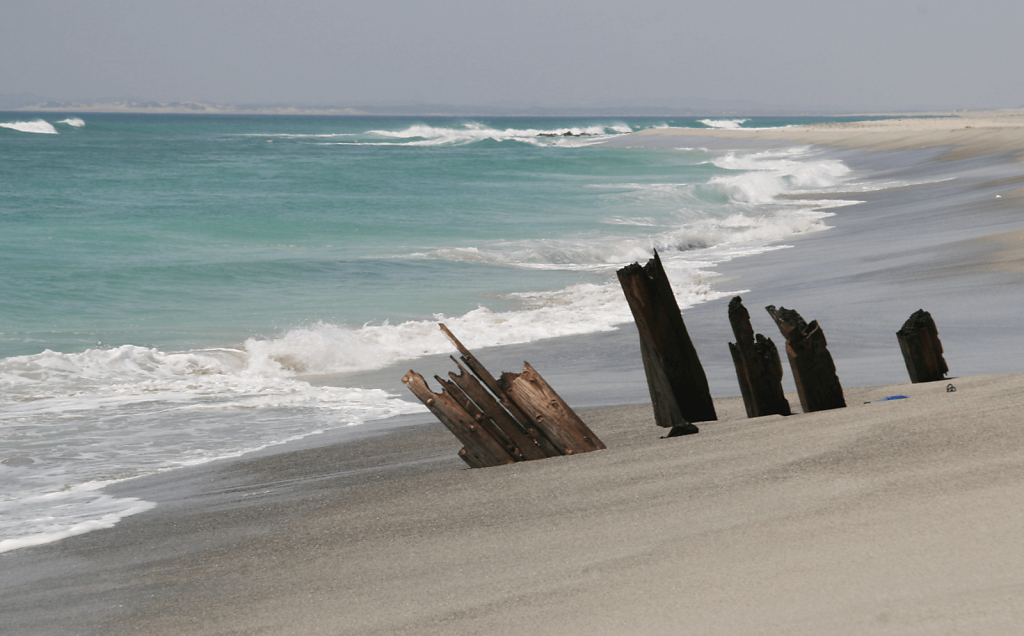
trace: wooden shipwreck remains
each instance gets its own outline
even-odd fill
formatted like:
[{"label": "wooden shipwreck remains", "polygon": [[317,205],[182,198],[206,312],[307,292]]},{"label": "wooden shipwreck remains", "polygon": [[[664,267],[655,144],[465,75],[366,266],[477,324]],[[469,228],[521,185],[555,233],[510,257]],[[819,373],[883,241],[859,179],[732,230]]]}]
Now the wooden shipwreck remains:
[{"label": "wooden shipwreck remains", "polygon": [[705,373],[685,327],[681,313],[659,257],[656,251],[653,258],[644,266],[634,263],[618,270],[617,274],[638,328],[642,358],[650,392],[657,425],[671,429],[669,437],[699,432],[692,422],[714,421],[717,417]]},{"label": "wooden shipwreck remains", "polygon": [[949,370],[943,356],[943,350],[935,323],[929,312],[919,309],[911,315],[896,334],[912,384],[941,380]]},{"label": "wooden shipwreck remains", "polygon": [[478,468],[598,450],[607,448],[529,363],[524,363],[523,373],[503,373],[500,380],[496,380],[465,346],[441,323],[440,328],[460,353],[462,362],[469,371],[453,357],[460,374],[449,372],[449,380],[434,376],[443,389],[439,394],[430,389],[421,375],[411,370],[403,377],[403,382],[459,440],[464,445],[458,454],[470,467]]},{"label": "wooden shipwreck remains", "polygon": [[730,349],[748,418],[775,414],[790,415],[791,409],[782,387],[783,369],[777,348],[770,338],[754,333],[747,309],[743,306],[741,297],[737,296],[730,301],[728,308],[728,315],[736,343],[728,343]]},{"label": "wooden shipwreck remains", "polygon": [[827,349],[827,342],[817,320],[807,324],[796,311],[781,307],[777,310],[773,305],[765,308],[778,326],[782,334],[786,339],[786,348],[802,408],[804,413],[846,407],[843,391],[837,376],[833,359]]}]

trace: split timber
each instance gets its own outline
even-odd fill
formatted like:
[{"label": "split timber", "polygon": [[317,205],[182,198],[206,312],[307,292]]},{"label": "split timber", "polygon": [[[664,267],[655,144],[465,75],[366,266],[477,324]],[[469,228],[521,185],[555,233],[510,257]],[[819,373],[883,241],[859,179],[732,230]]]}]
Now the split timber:
[{"label": "split timber", "polygon": [[529,363],[524,363],[523,373],[503,373],[498,381],[443,323],[439,327],[460,353],[462,364],[452,357],[460,373],[449,372],[449,379],[434,376],[443,389],[440,394],[431,390],[421,375],[411,370],[403,377],[403,382],[454,435],[464,445],[458,454],[472,469],[587,452],[607,448],[601,441]]}]

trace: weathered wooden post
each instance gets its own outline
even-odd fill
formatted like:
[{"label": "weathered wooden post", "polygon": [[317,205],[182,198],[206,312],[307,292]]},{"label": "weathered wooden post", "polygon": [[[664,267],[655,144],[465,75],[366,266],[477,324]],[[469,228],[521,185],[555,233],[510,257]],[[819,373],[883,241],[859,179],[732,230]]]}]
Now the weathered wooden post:
[{"label": "weathered wooden post", "polygon": [[641,351],[657,425],[672,429],[669,436],[698,432],[692,422],[711,421],[717,417],[705,374],[694,347],[688,335],[681,313],[657,252],[645,267],[635,263],[618,270],[617,274],[638,328]]},{"label": "weathered wooden post", "polygon": [[441,393],[434,393],[419,374],[410,370],[403,378],[403,382],[464,445],[458,454],[470,467],[485,467],[557,456],[583,453],[606,448],[603,443],[556,392],[528,363],[524,363],[524,371],[518,374],[506,373],[497,381],[442,323],[440,328],[462,354],[462,360],[476,376],[471,375],[452,357],[460,373],[449,372],[449,379],[434,376],[443,389]]},{"label": "weathered wooden post", "polygon": [[943,350],[935,323],[929,312],[919,309],[911,315],[896,334],[912,384],[942,380],[949,369],[943,356]]},{"label": "weathered wooden post", "polygon": [[606,447],[578,416],[531,366],[524,362],[524,371],[518,374],[503,372],[499,384],[502,389],[522,410],[533,424],[542,431],[560,452],[567,455],[577,453],[605,449]]},{"label": "weathered wooden post", "polygon": [[535,440],[536,444],[545,452],[546,456],[558,456],[564,454],[553,445],[544,432],[530,427],[530,419],[515,402],[502,390],[497,381],[476,358],[443,323],[439,323],[439,328],[460,353],[463,361],[490,392],[507,413],[513,421],[518,423],[528,436]]},{"label": "weathered wooden post", "polygon": [[836,374],[834,362],[827,348],[827,342],[817,320],[807,324],[796,311],[769,306],[765,308],[778,326],[782,334],[786,339],[786,348],[802,408],[804,413],[846,407],[841,385]]},{"label": "weathered wooden post", "polygon": [[455,398],[448,394],[446,389],[440,394],[433,393],[421,375],[411,370],[403,378],[403,382],[454,435],[465,446],[459,455],[470,467],[482,467],[513,463],[515,459],[506,449],[500,441],[496,440],[468,414]]},{"label": "weathered wooden post", "polygon": [[790,415],[791,409],[782,387],[783,370],[777,349],[772,341],[761,334],[755,334],[750,321],[749,313],[743,305],[741,297],[737,296],[730,301],[728,308],[728,315],[737,343],[728,343],[733,359],[747,414],[750,418],[773,414]]},{"label": "weathered wooden post", "polygon": [[458,385],[435,374],[435,380],[442,386],[443,390],[455,400],[476,423],[481,428],[503,447],[515,461],[525,461],[523,455],[517,444],[512,441],[490,418],[486,417],[484,413],[468,396]]},{"label": "weathered wooden post", "polygon": [[488,391],[481,385],[479,381],[465,370],[453,357],[452,359],[460,371],[458,375],[453,372],[449,372],[450,377],[479,408],[482,415],[492,421],[519,450],[526,461],[561,455],[547,439],[538,435],[535,430],[531,436],[529,430],[524,430],[522,425],[514,420]]}]

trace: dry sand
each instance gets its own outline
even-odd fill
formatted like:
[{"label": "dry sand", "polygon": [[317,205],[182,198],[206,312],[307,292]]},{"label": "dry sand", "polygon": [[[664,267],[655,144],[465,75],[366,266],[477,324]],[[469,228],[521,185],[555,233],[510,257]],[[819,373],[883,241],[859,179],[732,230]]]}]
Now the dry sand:
[{"label": "dry sand", "polygon": [[687,129],[682,128],[650,129],[634,133],[636,138],[669,138],[673,136],[702,136],[732,139],[780,140],[875,150],[901,150],[949,146],[948,159],[960,159],[1002,152],[1014,152],[1020,158],[1024,152],[1024,109],[959,113],[933,118],[906,118],[871,121],[821,124],[760,130]]},{"label": "dry sand", "polygon": [[[458,444],[438,425],[411,427],[365,441],[234,463],[203,478],[206,498],[220,494],[221,504],[170,505],[125,520],[116,527],[31,551],[60,555],[49,576],[3,593],[27,634],[41,633],[28,610],[48,594],[71,607],[75,600],[93,611],[65,618],[89,633],[118,634],[793,634],[1017,634],[1024,619],[1024,429],[1020,410],[1024,374],[951,379],[955,393],[944,383],[847,390],[848,409],[747,420],[737,398],[716,401],[721,421],[702,424],[699,435],[661,440],[647,405],[584,411],[584,416],[609,447],[604,451],[483,470],[467,470],[453,456]],[[44,624],[58,625],[53,608],[41,604],[35,611]],[[896,393],[908,399],[875,402]]]},{"label": "dry sand", "polygon": [[[720,421],[703,423],[699,435],[663,440],[647,405],[602,408],[581,413],[608,446],[603,452],[470,471],[454,456],[459,444],[437,422],[393,429],[354,441],[209,465],[117,485],[121,492],[160,502],[153,511],[127,518],[112,529],[0,555],[0,614],[12,634],[630,634],[1018,634],[1024,619],[1024,374],[955,378],[943,383],[846,389],[848,409],[747,420],[739,398],[716,399]],[[951,155],[1024,151],[1021,115],[1010,113],[937,120],[917,120],[751,132],[710,131],[711,136],[779,136],[802,142],[889,148],[950,146]],[[1004,277],[1024,272],[1024,230],[967,239],[977,262],[957,262],[980,276]],[[898,393],[908,399],[875,401]]]}]

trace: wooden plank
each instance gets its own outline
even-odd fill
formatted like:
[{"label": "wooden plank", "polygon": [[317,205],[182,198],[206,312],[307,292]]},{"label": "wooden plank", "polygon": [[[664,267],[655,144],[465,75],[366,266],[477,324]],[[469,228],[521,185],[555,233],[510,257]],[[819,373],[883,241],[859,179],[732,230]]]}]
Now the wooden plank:
[{"label": "wooden plank", "polygon": [[449,395],[453,397],[473,420],[494,439],[499,442],[506,451],[517,461],[524,461],[523,456],[518,446],[509,439],[507,435],[497,427],[491,419],[486,417],[481,410],[465,393],[458,385],[451,381],[435,375],[435,379]]},{"label": "wooden plank", "polygon": [[463,361],[493,394],[512,417],[522,425],[524,429],[529,427],[530,420],[506,394],[501,388],[497,381],[475,357],[454,335],[443,323],[439,323],[440,329],[460,353]]},{"label": "wooden plank", "polygon": [[430,389],[421,375],[411,370],[403,377],[403,382],[453,434],[465,447],[466,455],[460,455],[469,465],[488,466],[514,463],[514,459],[497,440],[481,427],[447,391],[437,394]]},{"label": "wooden plank", "polygon": [[824,334],[817,322],[806,323],[796,311],[768,306],[766,309],[778,326],[787,343],[786,348],[802,408],[805,413],[845,407],[845,399]]},{"label": "wooden plank", "polygon": [[533,460],[562,455],[545,436],[540,435],[536,429],[523,430],[522,426],[512,418],[491,393],[472,375],[453,358],[461,374],[449,373],[450,378],[479,408],[484,416],[490,419],[518,448],[524,459]]},{"label": "wooden plank", "polygon": [[458,456],[465,461],[470,468],[484,468],[490,466],[480,462],[479,459],[474,456],[470,456],[466,448],[464,447],[458,452]]},{"label": "wooden plank", "polygon": [[729,303],[728,313],[736,343],[729,344],[748,417],[756,417],[773,414],[790,415],[791,411],[782,386],[782,366],[777,349],[771,339],[759,334],[755,334],[750,321],[749,313],[743,305],[741,297],[736,296]]},{"label": "wooden plank", "polygon": [[897,333],[897,337],[911,381],[917,383],[942,380],[949,371],[943,356],[943,349],[938,336],[937,326],[929,312],[920,309],[912,314]]},{"label": "wooden plank", "polygon": [[521,374],[503,373],[500,382],[501,387],[530,419],[532,423],[548,437],[558,450],[565,454],[587,452],[606,448],[603,443],[532,367],[529,363],[524,363],[524,370]]},{"label": "wooden plank", "polygon": [[690,422],[717,420],[705,373],[688,334],[682,316],[657,252],[654,256],[643,268],[637,262],[619,270],[617,274],[638,328],[643,359],[657,425],[670,428],[684,426]]}]

